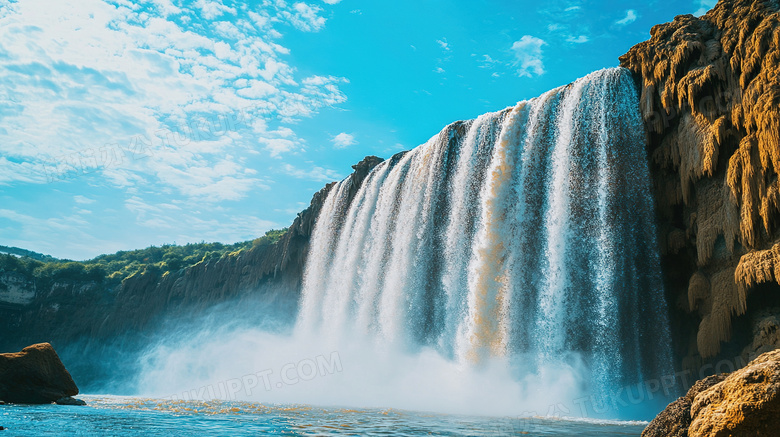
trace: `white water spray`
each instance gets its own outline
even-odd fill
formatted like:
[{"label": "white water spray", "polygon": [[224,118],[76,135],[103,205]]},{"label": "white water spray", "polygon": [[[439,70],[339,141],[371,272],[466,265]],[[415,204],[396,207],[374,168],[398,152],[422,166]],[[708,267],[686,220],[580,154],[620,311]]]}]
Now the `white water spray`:
[{"label": "white water spray", "polygon": [[[355,192],[352,176],[332,186],[321,209],[310,244],[297,322],[293,336],[237,335],[248,348],[226,338],[209,344],[233,360],[215,365],[222,374],[250,371],[261,360],[271,367],[318,352],[340,351],[344,373],[317,384],[252,398],[261,401],[311,402],[361,406],[388,406],[473,413],[518,414],[522,409],[544,412],[549,404],[568,403],[582,393],[611,391],[628,384],[672,373],[669,333],[654,226],[654,211],[645,148],[645,136],[634,86],[629,71],[619,68],[601,71],[506,110],[450,125],[425,144],[376,166]],[[173,361],[159,360],[147,380],[174,391],[175,383],[160,380],[185,359],[179,354]]]}]

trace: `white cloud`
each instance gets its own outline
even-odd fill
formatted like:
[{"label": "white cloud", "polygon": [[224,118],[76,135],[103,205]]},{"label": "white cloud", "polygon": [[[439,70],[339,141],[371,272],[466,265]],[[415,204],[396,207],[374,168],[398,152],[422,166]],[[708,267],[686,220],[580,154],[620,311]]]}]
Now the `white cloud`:
[{"label": "white cloud", "polygon": [[278,94],[278,89],[269,83],[261,80],[251,80],[246,82],[246,86],[237,90],[237,94],[240,96],[252,99],[259,99],[268,96]]},{"label": "white cloud", "polygon": [[157,8],[164,16],[180,14],[182,10],[171,2],[171,0],[153,0],[153,2]]},{"label": "white cloud", "polygon": [[572,43],[580,44],[589,42],[589,37],[585,35],[581,35],[577,37],[569,36],[566,40],[567,42]]},{"label": "white cloud", "polygon": [[636,11],[632,9],[628,9],[630,10],[626,10],[626,14],[624,18],[615,22],[616,25],[623,26],[634,22],[638,19],[638,15]]},{"label": "white cloud", "polygon": [[337,4],[342,0],[323,0],[324,3],[331,5]]},{"label": "white cloud", "polygon": [[[255,237],[272,228],[280,228],[279,224],[253,216],[226,213],[215,218],[211,215],[205,219],[200,211],[192,211],[189,205],[184,215],[178,212],[182,209],[176,205],[162,203],[153,205],[136,196],[131,196],[124,201],[124,205],[135,217],[136,224],[141,227],[156,231],[165,231],[160,234],[166,236],[164,241],[171,243],[175,241],[180,244],[203,241],[244,241]],[[142,242],[136,247],[141,247],[151,244],[154,240],[148,243]],[[159,240],[154,243],[159,244]]]},{"label": "white cloud", "polygon": [[317,6],[312,6],[301,2],[293,4],[293,11],[285,11],[282,13],[290,22],[294,26],[300,30],[310,32],[315,32],[320,30],[325,26],[326,19],[318,15],[323,10]]},{"label": "white cloud", "polygon": [[517,73],[519,77],[530,77],[542,75],[545,73],[543,62],[543,54],[542,47],[547,44],[544,40],[530,35],[525,35],[519,40],[514,42],[511,48],[515,53],[516,61],[515,63],[518,68]]},{"label": "white cloud", "polygon": [[[278,229],[283,226],[274,222],[253,216],[241,214],[224,216],[217,219],[211,218],[203,219],[196,215],[184,216],[180,223],[172,222],[177,230],[185,226],[188,231],[182,231],[175,239],[177,243],[207,241],[245,241],[256,237],[271,229]],[[170,218],[164,218],[170,223]]]},{"label": "white cloud", "polygon": [[[0,185],[14,182],[45,183],[66,159],[80,165],[111,156],[106,165],[91,165],[89,171],[100,173],[113,187],[125,189],[146,185],[172,190],[204,200],[235,199],[266,184],[243,170],[246,165],[241,156],[254,149],[272,157],[300,150],[302,142],[285,124],[314,115],[319,109],[344,102],[347,98],[339,88],[347,79],[330,76],[296,77],[296,71],[283,57],[290,51],[276,42],[280,34],[272,27],[285,22],[287,15],[306,22],[309,29],[321,28],[325,21],[316,15],[319,8],[300,3],[278,2],[262,11],[251,12],[226,6],[227,1],[199,0],[189,8],[173,6],[169,0],[157,0],[153,9],[139,11],[122,3],[115,5],[98,0],[62,1],[29,0],[0,7],[0,34],[4,53],[0,61],[0,113],[4,119],[0,135]],[[245,126],[176,143],[165,139],[168,134],[192,123],[233,113],[236,108],[250,108]],[[217,167],[229,163],[237,169],[234,175],[222,175]],[[143,155],[132,150],[137,138],[145,138]],[[189,16],[190,24],[181,26],[168,15]],[[213,19],[227,14],[232,23]],[[260,133],[251,129],[256,125],[265,126]],[[211,192],[206,184],[217,184]]]},{"label": "white cloud", "polygon": [[100,241],[91,234],[92,227],[90,223],[81,216],[84,210],[80,210],[69,216],[63,215],[62,211],[48,211],[53,215],[49,217],[37,217],[6,209],[0,209],[0,217],[11,222],[10,228],[14,230],[12,238],[8,240],[3,244],[30,249],[62,258],[63,241],[59,239],[51,239],[52,235],[63,236],[67,243],[68,252],[78,254],[74,259],[85,259],[94,255],[95,246],[106,243]]},{"label": "white cloud", "polygon": [[297,147],[296,142],[292,140],[283,138],[262,138],[258,140],[265,146],[265,150],[269,152],[271,157],[280,157],[281,154],[295,150]]},{"label": "white cloud", "polygon": [[441,74],[445,73],[445,70],[441,67],[437,67],[437,68],[433,70],[436,73]]},{"label": "white cloud", "polygon": [[449,43],[447,42],[446,37],[436,41],[436,43],[445,51],[450,51]]},{"label": "white cloud", "polygon": [[[52,170],[50,164],[48,167],[38,162],[14,162],[0,155],[0,185],[6,185],[13,182],[45,183],[49,179],[48,172]],[[29,151],[30,156],[34,156],[38,154],[34,151]],[[26,156],[22,153],[14,153],[18,156]],[[4,149],[1,145],[0,150]],[[35,161],[41,161],[36,158]]]},{"label": "white cloud", "polygon": [[125,206],[128,210],[132,212],[142,219],[146,218],[147,214],[157,212],[162,212],[161,209],[153,205],[151,205],[143,201],[139,196],[133,196],[125,200]]},{"label": "white cloud", "polygon": [[354,135],[343,132],[335,136],[331,140],[334,145],[334,148],[339,149],[343,149],[350,146],[357,144]]},{"label": "white cloud", "polygon": [[227,21],[219,21],[213,25],[214,30],[218,32],[222,37],[230,39],[237,40],[241,39],[243,35],[242,31],[235,25]]},{"label": "white cloud", "polygon": [[317,166],[315,166],[308,170],[299,169],[289,164],[285,164],[282,169],[285,173],[296,178],[310,180],[318,182],[329,182],[341,179],[341,175],[336,171]]},{"label": "white cloud", "polygon": [[79,204],[91,204],[95,202],[95,200],[90,198],[88,198],[82,195],[78,195],[74,196],[74,201]]},{"label": "white cloud", "polygon": [[235,15],[237,11],[233,8],[225,6],[221,0],[198,0],[195,4],[201,11],[203,18],[211,20],[220,16],[226,13]]},{"label": "white cloud", "polygon": [[693,15],[700,16],[705,14],[717,4],[717,0],[700,0],[700,6],[698,10]]},{"label": "white cloud", "polygon": [[480,61],[479,69],[480,68],[493,68],[493,66],[501,62],[497,61],[499,60],[494,59],[489,55],[485,54]]}]

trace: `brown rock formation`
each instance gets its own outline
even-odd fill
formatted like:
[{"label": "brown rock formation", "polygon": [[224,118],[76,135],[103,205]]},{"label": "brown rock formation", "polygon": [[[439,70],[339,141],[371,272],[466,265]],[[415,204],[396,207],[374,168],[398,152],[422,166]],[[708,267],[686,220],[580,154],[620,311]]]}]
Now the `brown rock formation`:
[{"label": "brown rock formation", "polygon": [[642,437],[688,437],[688,429],[692,421],[691,416],[691,408],[695,398],[700,393],[719,383],[725,379],[727,375],[711,375],[695,383],[686,394],[673,402],[652,421],[645,429],[642,434]]},{"label": "brown rock formation", "polygon": [[671,404],[653,420],[643,432],[641,437],[695,437],[758,436],[780,436],[780,349],[761,355],[742,369],[729,374],[713,375],[697,382],[686,395]]},{"label": "brown rock formation", "polygon": [[778,226],[780,215],[780,16],[777,2],[766,0],[722,0],[700,19],[691,15],[677,16],[673,22],[652,27],[650,40],[637,45],[621,58],[621,65],[633,71],[641,89],[641,109],[650,133],[650,156],[661,223],[660,235],[671,301],[677,303],[676,332],[680,335],[677,353],[693,363],[721,353],[722,344],[731,340],[733,318],[749,310],[748,294],[757,283],[770,284],[779,291],[780,255]]},{"label": "brown rock formation", "polygon": [[30,346],[17,353],[0,354],[0,398],[6,402],[15,403],[43,404],[55,402],[60,399],[76,395],[79,391],[71,376],[50,344],[43,343]]},{"label": "brown rock formation", "polygon": [[691,408],[692,421],[688,433],[690,437],[721,436],[780,436],[780,350],[763,354],[746,367],[731,374],[722,382],[698,394],[695,398]]}]

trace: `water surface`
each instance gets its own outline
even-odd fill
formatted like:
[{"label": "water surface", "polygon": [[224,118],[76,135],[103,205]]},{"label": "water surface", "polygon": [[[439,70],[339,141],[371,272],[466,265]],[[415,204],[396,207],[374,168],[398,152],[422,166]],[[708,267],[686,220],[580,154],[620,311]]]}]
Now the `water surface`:
[{"label": "water surface", "polygon": [[304,436],[496,436],[507,435],[540,436],[640,436],[646,422],[589,421],[540,418],[459,416],[388,409],[362,409],[328,408],[300,405],[265,405],[257,403],[213,401],[176,401],[131,397],[81,396],[89,405],[85,407],[46,405],[0,405],[0,424],[8,429],[0,432],[0,437],[23,436],[112,436],[133,435],[156,436],[246,436],[269,435]]}]

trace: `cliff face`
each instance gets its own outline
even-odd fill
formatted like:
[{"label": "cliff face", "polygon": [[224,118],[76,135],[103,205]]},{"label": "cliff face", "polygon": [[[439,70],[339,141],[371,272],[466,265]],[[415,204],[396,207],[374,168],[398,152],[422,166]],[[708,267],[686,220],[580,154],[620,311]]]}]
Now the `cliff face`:
[{"label": "cliff face", "polygon": [[[25,345],[40,342],[56,343],[64,355],[81,355],[88,349],[99,355],[93,361],[100,362],[99,354],[117,352],[109,345],[117,343],[132,343],[132,338],[147,337],[163,327],[166,319],[202,314],[207,309],[226,302],[234,302],[240,307],[241,302],[261,298],[274,302],[279,310],[294,311],[300,290],[309,239],[321,207],[333,184],[329,184],[314,195],[309,207],[300,213],[279,241],[275,244],[254,246],[250,249],[200,263],[174,273],[161,274],[151,270],[128,277],[120,285],[110,288],[94,282],[58,281],[46,289],[38,289],[33,279],[17,273],[0,273],[0,350],[17,350]],[[371,169],[383,160],[376,157],[368,157],[353,167],[351,196],[355,193]],[[74,367],[74,376],[96,371],[91,367],[82,370],[77,363]]]},{"label": "cliff face", "polygon": [[31,303],[35,296],[36,292],[34,283],[24,276],[13,272],[0,273],[0,305],[23,305]]},{"label": "cliff face", "polygon": [[778,229],[780,213],[780,12],[777,0],[722,0],[710,12],[699,18],[689,15],[675,17],[673,22],[652,27],[650,40],[637,45],[620,58],[621,65],[633,71],[641,92],[641,110],[649,132],[649,152],[655,185],[655,196],[660,218],[660,236],[669,299],[674,307],[673,332],[677,333],[677,355],[683,357],[683,367],[694,368],[711,358],[759,353],[780,346],[777,336],[777,317],[780,313],[780,247]]}]

